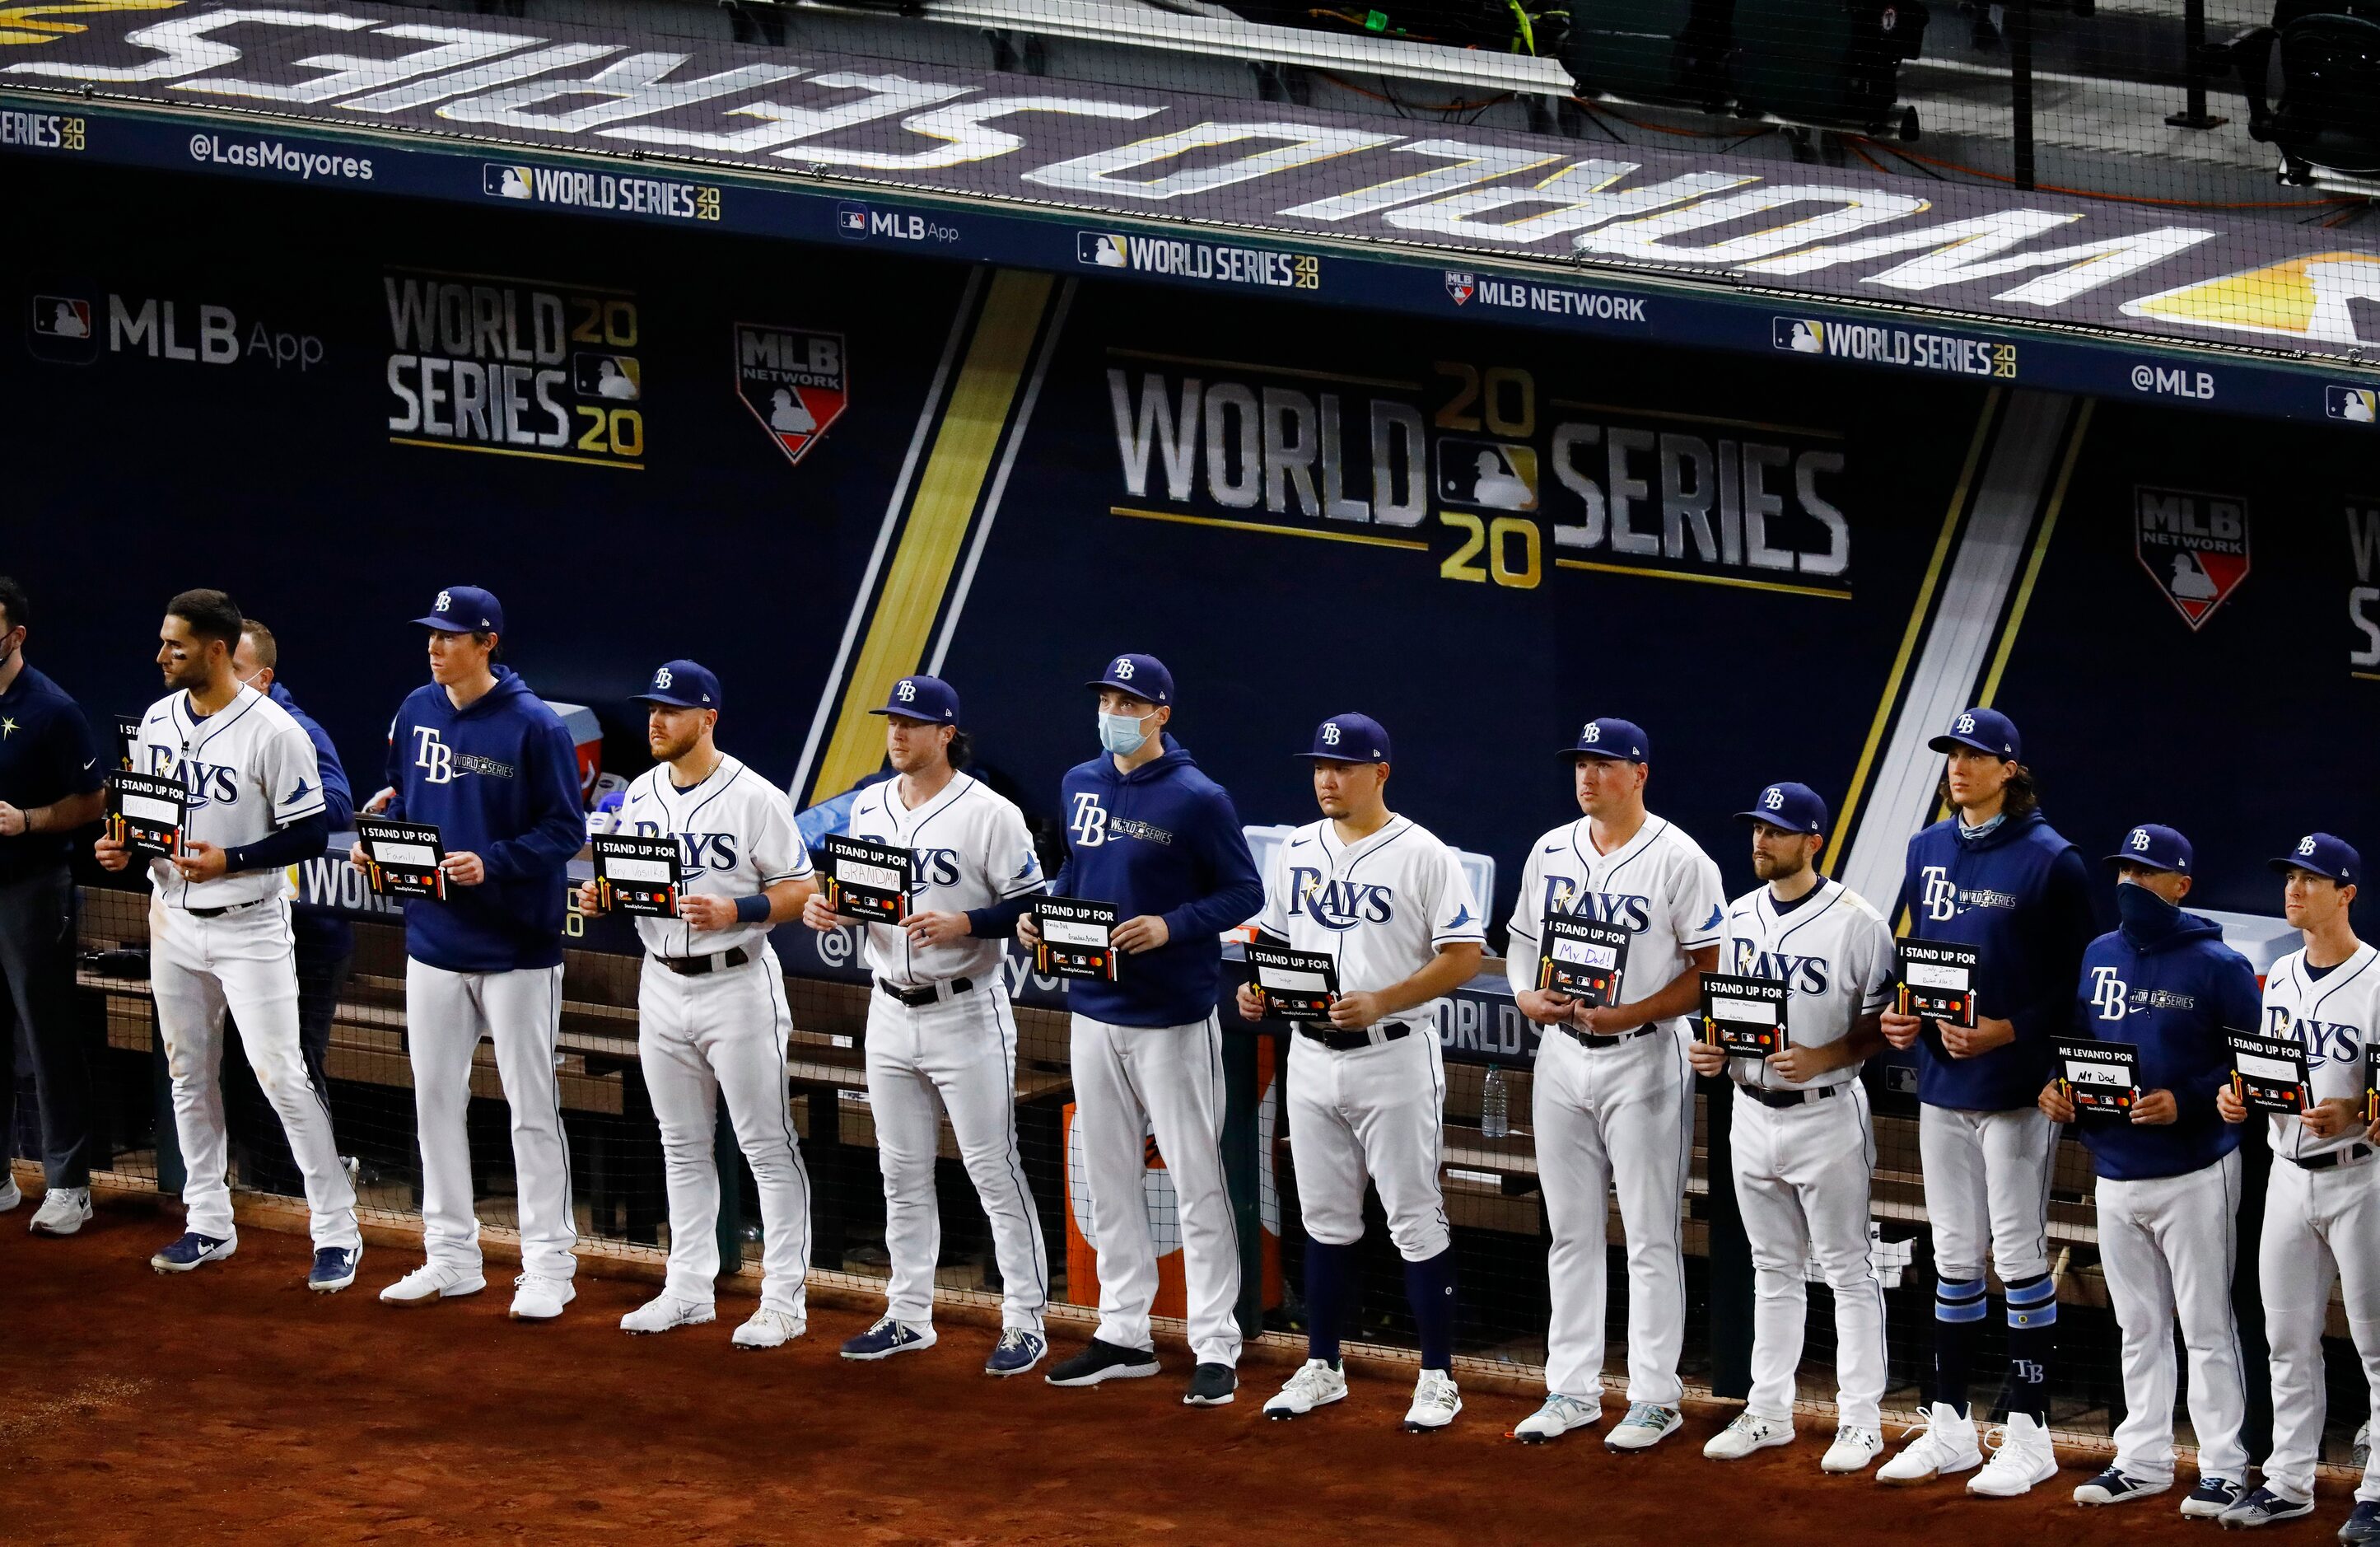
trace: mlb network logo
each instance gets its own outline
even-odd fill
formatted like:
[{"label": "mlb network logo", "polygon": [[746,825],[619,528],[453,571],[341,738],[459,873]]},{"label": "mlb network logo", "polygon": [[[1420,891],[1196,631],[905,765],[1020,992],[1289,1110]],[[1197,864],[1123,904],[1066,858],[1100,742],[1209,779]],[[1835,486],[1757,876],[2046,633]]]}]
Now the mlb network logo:
[{"label": "mlb network logo", "polygon": [[1452,302],[1459,307],[1464,305],[1474,295],[1476,287],[1475,274],[1470,272],[1443,271],[1444,286]]},{"label": "mlb network logo", "polygon": [[2380,423],[2380,391],[2370,388],[2329,384],[2325,389],[2325,411],[2329,419],[2364,424]]}]

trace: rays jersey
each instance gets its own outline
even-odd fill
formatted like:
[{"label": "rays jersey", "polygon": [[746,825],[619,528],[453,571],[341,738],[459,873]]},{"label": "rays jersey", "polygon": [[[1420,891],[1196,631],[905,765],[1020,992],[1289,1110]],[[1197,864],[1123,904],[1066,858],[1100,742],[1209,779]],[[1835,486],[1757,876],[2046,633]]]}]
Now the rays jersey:
[{"label": "rays jersey", "polygon": [[[2380,1029],[2380,950],[2361,942],[2353,955],[2315,980],[2307,971],[2302,949],[2281,957],[2268,969],[2263,999],[2263,1035],[2298,1040],[2305,1050],[2310,1093],[2313,1102],[2362,1097],[2366,1088],[2366,1050]],[[2274,1114],[2271,1119],[2271,1145],[2275,1154],[2299,1160],[2345,1147],[2362,1139],[2363,1126],[2359,1123],[2336,1139],[2322,1141],[2306,1132],[2294,1115]]]},{"label": "rays jersey", "polygon": [[[620,808],[616,831],[624,835],[676,837],[680,846],[681,894],[735,898],[756,895],[773,883],[809,875],[813,866],[797,831],[786,792],[759,777],[738,760],[723,755],[716,768],[698,785],[682,790],[674,784],[668,764],[656,765],[633,782]],[[722,930],[698,930],[684,920],[638,917],[635,921],[647,950],[658,956],[683,956],[721,953],[741,946],[757,954],[769,933],[768,924],[736,922]]]},{"label": "rays jersey", "polygon": [[[1862,1017],[1882,1010],[1889,1001],[1898,954],[1888,924],[1864,899],[1831,878],[1824,878],[1796,904],[1780,914],[1771,889],[1765,884],[1730,905],[1717,969],[1721,974],[1782,981],[1788,986],[1787,1033],[1789,1045],[1822,1046],[1840,1041]],[[1846,1083],[1859,1078],[1858,1066],[1839,1068],[1796,1086],[1762,1059],[1734,1058],[1730,1072],[1738,1082],[1770,1089],[1805,1089]]]},{"label": "rays jersey", "polygon": [[[970,775],[957,772],[944,788],[914,810],[902,803],[897,777],[867,787],[853,804],[846,830],[852,834],[909,849],[914,859],[910,911],[966,913],[1044,888],[1041,867],[1021,812],[1015,805]],[[939,946],[917,948],[900,925],[866,923],[867,962],[880,980],[910,990],[963,977],[978,986],[997,981],[1004,958],[1005,936],[984,937],[979,932]]]},{"label": "rays jersey", "polygon": [[[1342,993],[1378,991],[1414,975],[1447,944],[1485,941],[1484,920],[1454,851],[1423,827],[1394,815],[1382,828],[1352,846],[1341,844],[1328,818],[1299,828],[1275,848],[1265,882],[1265,905],[1257,927],[1297,949],[1332,956]],[[1398,1012],[1393,1020],[1415,1023],[1435,1033],[1444,998]]]},{"label": "rays jersey", "polygon": [[[1682,829],[1649,813],[1636,834],[1609,855],[1597,854],[1585,817],[1544,834],[1532,847],[1508,928],[1512,941],[1507,955],[1508,978],[1516,991],[1536,987],[1541,921],[1547,911],[1558,911],[1625,928],[1633,935],[1619,993],[1621,1003],[1635,1003],[1658,991],[1692,967],[1689,952],[1718,944],[1727,909],[1718,867]],[[1682,1033],[1689,1024],[1682,1018],[1667,1023]]]},{"label": "rays jersey", "polygon": [[[280,828],[325,810],[317,755],[307,734],[281,706],[245,685],[223,710],[203,719],[192,716],[187,693],[177,692],[153,704],[144,715],[132,752],[135,770],[156,776],[178,778],[188,794],[181,829],[186,839],[228,848],[261,841]],[[285,874],[278,869],[235,873],[193,885],[166,859],[152,858],[148,868],[158,898],[182,907],[222,907],[251,903],[284,892]]]}]

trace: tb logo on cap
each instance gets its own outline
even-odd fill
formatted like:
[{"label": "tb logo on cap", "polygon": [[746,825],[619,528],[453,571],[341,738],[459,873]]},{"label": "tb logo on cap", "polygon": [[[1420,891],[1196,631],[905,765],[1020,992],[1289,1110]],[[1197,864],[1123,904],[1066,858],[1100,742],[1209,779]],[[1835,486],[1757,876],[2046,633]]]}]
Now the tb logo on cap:
[{"label": "tb logo on cap", "polygon": [[668,667],[664,666],[656,671],[652,684],[655,689],[667,689],[673,685],[673,675]]},{"label": "tb logo on cap", "polygon": [[2144,828],[2135,828],[2129,836],[2129,847],[2135,851],[2146,851],[2150,843],[2150,835]]},{"label": "tb logo on cap", "polygon": [[1321,737],[1324,744],[1334,746],[1340,743],[1341,737],[1340,726],[1334,722],[1327,722],[1323,727]]},{"label": "tb logo on cap", "polygon": [[2315,851],[2315,841],[2313,835],[2306,835],[2297,847],[2296,853],[2302,856],[2311,856]]},{"label": "tb logo on cap", "polygon": [[1972,734],[1975,728],[1975,722],[1972,713],[1962,713],[1958,719],[1954,728],[1958,734]]},{"label": "tb logo on cap", "polygon": [[1134,675],[1134,664],[1128,657],[1118,657],[1111,669],[1111,675],[1119,680],[1130,681]]},{"label": "tb logo on cap", "polygon": [[905,679],[896,684],[895,694],[896,700],[904,702],[915,701],[916,694],[916,687],[914,683]]},{"label": "tb logo on cap", "polygon": [[1764,809],[1771,810],[1780,810],[1783,803],[1783,790],[1779,787],[1772,786],[1764,792],[1762,802]]},{"label": "tb logo on cap", "polygon": [[1582,742],[1591,744],[1599,741],[1600,734],[1599,726],[1591,722],[1583,727],[1581,737]]},{"label": "tb logo on cap", "polygon": [[433,610],[441,614],[448,613],[451,605],[451,596],[449,591],[443,590],[437,595]]}]

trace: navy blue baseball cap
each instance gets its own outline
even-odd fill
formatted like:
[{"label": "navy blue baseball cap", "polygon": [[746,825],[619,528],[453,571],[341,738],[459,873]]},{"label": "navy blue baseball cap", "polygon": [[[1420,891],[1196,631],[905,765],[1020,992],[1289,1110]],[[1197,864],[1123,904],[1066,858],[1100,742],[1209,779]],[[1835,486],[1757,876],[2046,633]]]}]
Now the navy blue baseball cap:
[{"label": "navy blue baseball cap", "polygon": [[692,660],[673,660],[657,668],[646,691],[632,696],[630,700],[677,707],[718,710],[722,707],[721,691],[716,675]]},{"label": "navy blue baseball cap", "polygon": [[953,687],[939,677],[921,674],[901,678],[891,687],[885,706],[868,713],[880,715],[897,715],[923,722],[957,725],[960,715],[959,700]]},{"label": "navy blue baseball cap", "polygon": [[1560,749],[1557,755],[1570,761],[1581,756],[1641,763],[1649,761],[1649,739],[1640,726],[1626,720],[1606,717],[1589,721],[1584,725],[1575,743]]},{"label": "navy blue baseball cap", "polygon": [[1301,755],[1304,759],[1350,763],[1378,763],[1391,761],[1389,737],[1378,721],[1358,713],[1333,716],[1318,725],[1311,752]]},{"label": "navy blue baseball cap", "polygon": [[2276,871],[2302,870],[2325,876],[2341,885],[2360,884],[2361,860],[2358,851],[2339,837],[2318,832],[2303,835],[2290,855],[2271,859],[2268,863]]},{"label": "navy blue baseball cap", "polygon": [[1111,658],[1101,676],[1085,684],[1092,689],[1114,688],[1159,705],[1171,705],[1173,694],[1173,684],[1169,671],[1157,658],[1145,654],[1127,653]]},{"label": "navy blue baseball cap", "polygon": [[1803,834],[1818,834],[1828,829],[1828,810],[1825,802],[1812,788],[1795,782],[1784,782],[1767,786],[1752,808],[1736,813],[1739,820],[1757,822]]},{"label": "navy blue baseball cap", "polygon": [[1967,709],[1954,718],[1949,729],[1927,743],[1931,750],[1947,753],[1955,747],[1963,747],[2008,761],[2022,761],[2022,741],[2016,727],[2008,717],[1991,709],[1978,707]]},{"label": "navy blue baseball cap", "polygon": [[2118,851],[2106,857],[2107,863],[2139,866],[2186,875],[2192,874],[2194,851],[2189,840],[2178,830],[2162,824],[2146,823],[2134,826],[2128,832]]},{"label": "navy blue baseball cap", "polygon": [[457,586],[440,591],[429,614],[414,620],[417,624],[451,633],[490,631],[502,633],[504,627],[502,606],[492,592],[480,587]]}]

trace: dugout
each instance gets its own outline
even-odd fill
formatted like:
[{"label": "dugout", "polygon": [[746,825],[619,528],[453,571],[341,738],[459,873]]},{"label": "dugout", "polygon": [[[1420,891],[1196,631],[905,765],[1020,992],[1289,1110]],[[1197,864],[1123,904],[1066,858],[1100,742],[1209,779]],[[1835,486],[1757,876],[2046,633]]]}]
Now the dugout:
[{"label": "dugout", "polygon": [[[627,113],[616,96],[443,92],[460,63],[327,67],[306,27],[198,23],[94,14],[84,34],[0,43],[0,177],[38,241],[0,251],[11,322],[0,399],[12,470],[10,567],[44,603],[34,652],[103,725],[155,697],[145,642],[164,596],[220,582],[281,635],[286,680],[369,790],[389,710],[420,675],[406,616],[457,579],[497,590],[516,625],[506,656],[543,695],[593,707],[615,773],[642,765],[628,693],[670,655],[710,662],[737,696],[722,741],[813,804],[872,773],[883,683],[922,666],[958,682],[986,764],[1050,832],[1057,776],[1089,748],[1083,664],[1128,647],[1163,655],[1184,688],[1179,733],[1257,824],[1305,820],[1311,803],[1292,753],[1320,716],[1360,706],[1399,737],[1396,803],[1463,848],[1503,859],[1502,918],[1524,845],[1571,810],[1551,749],[1581,713],[1629,713],[1656,739],[1652,803],[1717,857],[1732,893],[1752,884],[1730,811],[1772,778],[1813,784],[1840,812],[1828,867],[1879,902],[1897,889],[1901,841],[1933,805],[1927,736],[1959,704],[1995,702],[2022,725],[2051,819],[2093,855],[2142,819],[2181,825],[2202,857],[2198,906],[2270,916],[2272,847],[2314,826],[2380,845],[2369,778],[2379,668],[2379,251],[2367,238],[1947,189],[1923,200],[1830,169],[1826,190],[1631,149],[1626,169],[1559,139],[1482,130],[1461,157],[1319,114],[1113,91],[1114,116],[1034,110],[994,123],[862,116],[796,158],[706,141],[747,98],[801,99],[835,61],[715,44],[676,67],[744,85]],[[1529,1043],[1485,983],[1449,1025],[1452,1185],[1481,1301],[1512,1308],[1465,1338],[1523,1360],[1536,1214],[1524,1145],[1478,1136],[1479,1086],[1499,1062],[1524,1113]],[[622,959],[574,958],[579,1065],[565,1071],[601,1236],[650,1236]],[[848,1146],[839,1200],[863,1236],[872,1178],[851,1086],[850,969],[801,935],[782,944],[820,1044],[797,1109],[811,1151]],[[402,1140],[409,1117],[386,982],[356,990],[340,1116]],[[1710,1120],[1692,1200],[1699,1308],[1729,1291],[1723,1120]],[[127,1166],[149,1134],[139,993],[91,984],[122,1073]],[[2091,1310],[2087,1187],[2070,1156],[2057,1184],[2071,1304]],[[2105,1425],[2113,1363],[2092,1387],[2080,1354],[2060,1420]],[[381,62],[409,53],[369,6],[339,50]],[[1026,1098],[1053,1168],[1062,1068]],[[134,941],[120,901],[92,899],[93,946]],[[1692,1356],[1723,1390],[1730,1357],[1696,1322]],[[1597,213],[1592,199],[1646,188],[1669,194]],[[1918,1219],[1879,1209],[1888,1239],[1915,1239]]]}]

